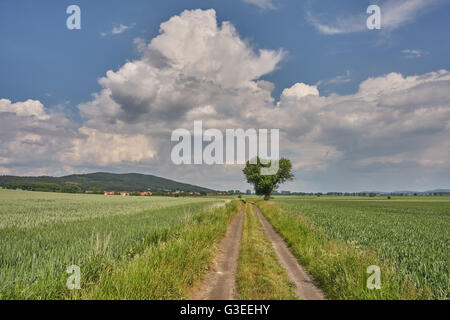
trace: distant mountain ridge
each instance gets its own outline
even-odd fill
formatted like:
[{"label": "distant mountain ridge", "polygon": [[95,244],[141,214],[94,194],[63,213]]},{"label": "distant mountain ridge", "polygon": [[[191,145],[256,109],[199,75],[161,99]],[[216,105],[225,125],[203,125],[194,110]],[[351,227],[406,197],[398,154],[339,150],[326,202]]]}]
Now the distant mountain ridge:
[{"label": "distant mountain ridge", "polygon": [[151,190],[152,191],[164,191],[162,190],[172,191],[176,190],[190,192],[215,192],[214,190],[194,185],[183,183],[168,179],[151,175],[133,173],[123,174],[117,174],[101,172],[86,174],[77,174],[60,177],[43,176],[39,177],[2,176],[0,176],[0,186],[5,186],[8,184],[21,184],[28,183],[32,184],[36,183],[55,184],[62,186],[69,184],[76,184],[84,190],[89,190],[96,189],[104,191],[125,191],[134,192]]}]

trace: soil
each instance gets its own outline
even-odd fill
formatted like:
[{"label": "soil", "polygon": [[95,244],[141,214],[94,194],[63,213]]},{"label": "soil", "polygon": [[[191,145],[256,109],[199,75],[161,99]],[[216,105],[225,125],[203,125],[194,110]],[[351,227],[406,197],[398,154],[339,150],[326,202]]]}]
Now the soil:
[{"label": "soil", "polygon": [[236,299],[236,277],[242,232],[244,216],[244,207],[243,205],[241,212],[234,217],[224,238],[220,242],[217,256],[213,267],[209,273],[203,279],[197,289],[194,289],[190,296],[194,300],[231,300]]}]

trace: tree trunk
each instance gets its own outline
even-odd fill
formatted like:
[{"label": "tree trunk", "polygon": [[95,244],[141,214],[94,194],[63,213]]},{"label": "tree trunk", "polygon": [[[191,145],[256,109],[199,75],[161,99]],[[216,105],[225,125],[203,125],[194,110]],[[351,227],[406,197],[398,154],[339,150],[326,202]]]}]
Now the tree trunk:
[{"label": "tree trunk", "polygon": [[266,194],[264,197],[265,202],[266,201],[270,200],[270,194]]}]

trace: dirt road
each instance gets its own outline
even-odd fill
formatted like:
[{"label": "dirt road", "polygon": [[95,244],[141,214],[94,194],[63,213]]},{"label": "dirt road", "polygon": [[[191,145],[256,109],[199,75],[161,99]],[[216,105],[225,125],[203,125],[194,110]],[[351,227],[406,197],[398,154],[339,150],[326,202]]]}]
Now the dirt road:
[{"label": "dirt road", "polygon": [[197,290],[191,294],[191,298],[195,300],[232,300],[236,298],[236,276],[242,233],[244,214],[244,206],[243,206],[240,213],[237,214],[232,221],[226,234],[219,244],[219,250],[214,267],[205,277],[202,281]]},{"label": "dirt road", "polygon": [[296,259],[290,251],[283,239],[278,235],[272,226],[255,205],[254,209],[258,216],[263,226],[266,236],[270,240],[275,251],[282,266],[285,268],[290,279],[296,286],[296,292],[300,299],[307,300],[322,300],[326,299],[322,291],[314,283],[311,277],[307,273],[299,264]]}]

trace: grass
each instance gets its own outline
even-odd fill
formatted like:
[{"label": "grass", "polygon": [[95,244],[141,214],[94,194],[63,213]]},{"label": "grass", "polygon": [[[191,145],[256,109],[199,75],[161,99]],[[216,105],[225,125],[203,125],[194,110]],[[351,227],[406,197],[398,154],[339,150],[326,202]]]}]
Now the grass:
[{"label": "grass", "polygon": [[238,267],[237,280],[238,298],[244,300],[265,300],[269,299],[282,300],[292,300],[298,298],[294,290],[294,285],[289,279],[286,272],[279,262],[272,246],[265,234],[262,226],[256,214],[253,209],[252,205],[246,204],[242,239]]},{"label": "grass", "polygon": [[[200,278],[212,263],[218,241],[223,237],[231,220],[240,208],[242,202],[232,201],[225,206],[215,206],[227,198],[110,197],[94,195],[81,195],[0,190],[0,299],[185,299],[188,291]],[[394,197],[390,200],[380,197],[373,199],[359,197],[349,198],[325,197],[280,197],[271,202],[257,202],[263,213],[289,245],[301,264],[312,274],[327,296],[332,299],[449,299],[450,225],[450,197]],[[278,260],[251,205],[247,203],[237,278],[239,299],[296,299],[294,289]],[[370,290],[366,288],[367,267],[373,265],[381,267],[382,290]],[[81,270],[81,290],[68,291],[66,267],[77,264]]]},{"label": "grass", "polygon": [[188,289],[206,273],[214,257],[217,242],[223,237],[232,218],[239,211],[240,203],[233,200],[228,206],[207,210],[190,216],[182,225],[167,233],[165,238],[147,247],[141,254],[137,255],[130,261],[124,261],[118,264],[111,270],[103,270],[97,282],[80,291],[75,292],[74,298],[95,299],[186,299]]},{"label": "grass", "polygon": [[[354,243],[344,241],[339,237],[327,236],[323,229],[315,226],[295,207],[281,209],[274,203],[258,202],[258,206],[280,235],[284,238],[299,261],[313,276],[329,299],[416,299],[439,298],[434,296],[432,288],[428,286],[416,287],[413,282],[402,273],[397,264],[379,257],[375,251],[360,247]],[[366,285],[367,279],[370,276],[366,273],[367,267],[374,265],[381,267],[381,279],[382,283],[381,290],[369,290]],[[335,217],[333,221],[337,226],[343,223]],[[326,209],[322,207],[323,215],[328,214]],[[374,222],[369,220],[369,225]]]},{"label": "grass", "polygon": [[[155,197],[110,197],[91,195],[76,195],[0,190],[0,299],[61,299],[70,298],[71,294],[65,284],[69,276],[66,272],[66,268],[71,265],[78,265],[81,269],[82,288],[88,287],[96,283],[107,274],[122,267],[148,251],[150,247],[165,246],[168,239],[175,241],[184,237],[186,233],[196,227],[199,232],[203,232],[200,225],[204,223],[212,228],[214,219],[219,219],[223,223],[228,217],[220,207],[212,212],[208,209],[214,203],[208,198],[182,199]],[[174,262],[182,257],[172,256]]]},{"label": "grass", "polygon": [[450,272],[448,267],[450,260],[450,197],[396,197],[388,201],[384,196],[374,200],[366,199],[348,200],[344,198],[317,199],[305,201],[297,199],[276,200],[282,207],[298,216],[306,217],[312,224],[321,230],[327,239],[338,239],[352,246],[361,248],[371,252],[383,261],[388,261],[394,265],[395,271],[401,278],[410,282],[418,289],[427,288],[431,290],[433,298],[442,299],[449,299]]}]

